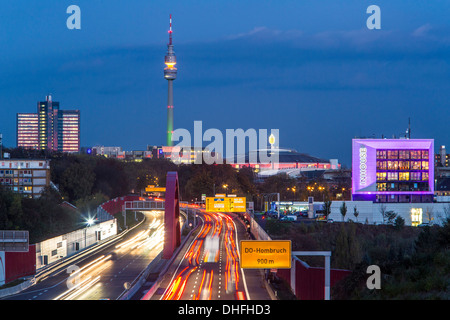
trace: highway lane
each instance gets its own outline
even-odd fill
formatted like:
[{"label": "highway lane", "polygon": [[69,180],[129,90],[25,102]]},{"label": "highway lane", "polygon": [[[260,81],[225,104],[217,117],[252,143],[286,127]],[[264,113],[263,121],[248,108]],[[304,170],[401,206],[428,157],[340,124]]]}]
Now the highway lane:
[{"label": "highway lane", "polygon": [[164,215],[163,211],[145,212],[146,219],[142,224],[128,233],[119,241],[90,256],[84,260],[73,264],[56,272],[41,282],[18,294],[3,298],[9,300],[93,300],[106,299],[115,300],[124,292],[126,283],[131,283],[163,249],[163,223]]},{"label": "highway lane", "polygon": [[[177,265],[170,280],[162,285],[165,289],[161,296],[156,295],[151,299],[174,300],[241,300],[250,299],[252,294],[249,293],[246,277],[247,271],[240,269],[238,233],[241,239],[245,234],[244,228],[233,216],[223,213],[206,212],[202,210],[199,216],[202,222],[198,233],[188,245]],[[254,273],[259,271],[251,271],[253,274],[251,288],[261,291],[260,281],[261,277],[254,277]],[[270,299],[269,295],[263,292],[258,295],[258,299]]]}]

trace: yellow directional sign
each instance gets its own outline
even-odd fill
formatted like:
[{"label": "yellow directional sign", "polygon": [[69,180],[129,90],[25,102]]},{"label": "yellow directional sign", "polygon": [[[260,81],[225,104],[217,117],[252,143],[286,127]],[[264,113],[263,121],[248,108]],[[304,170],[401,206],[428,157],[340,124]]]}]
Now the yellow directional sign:
[{"label": "yellow directional sign", "polygon": [[244,197],[230,197],[232,198],[227,198],[228,203],[228,207],[229,211],[226,212],[246,212],[246,198]]},{"label": "yellow directional sign", "polygon": [[147,192],[165,192],[166,190],[166,188],[164,187],[157,187],[150,185],[145,188],[146,193]]},{"label": "yellow directional sign", "polygon": [[206,211],[215,212],[225,212],[225,198],[219,197],[206,197],[206,207]]},{"label": "yellow directional sign", "polygon": [[206,197],[206,211],[215,212],[246,212],[246,197]]},{"label": "yellow directional sign", "polygon": [[242,240],[240,243],[240,249],[241,267],[245,269],[291,269],[291,240],[270,240],[266,241],[254,240]]}]

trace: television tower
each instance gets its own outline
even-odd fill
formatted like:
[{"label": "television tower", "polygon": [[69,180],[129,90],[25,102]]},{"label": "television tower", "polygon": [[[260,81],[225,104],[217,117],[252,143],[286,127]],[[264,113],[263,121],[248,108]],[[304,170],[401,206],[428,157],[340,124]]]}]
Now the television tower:
[{"label": "television tower", "polygon": [[170,14],[170,27],[168,32],[169,34],[169,38],[168,49],[167,53],[165,57],[165,64],[166,66],[164,70],[164,76],[167,81],[168,79],[168,88],[167,121],[167,146],[173,146],[172,140],[173,128],[173,80],[175,80],[177,75],[177,68],[175,67],[176,63],[176,58],[175,53],[173,49],[172,38],[172,18]]}]

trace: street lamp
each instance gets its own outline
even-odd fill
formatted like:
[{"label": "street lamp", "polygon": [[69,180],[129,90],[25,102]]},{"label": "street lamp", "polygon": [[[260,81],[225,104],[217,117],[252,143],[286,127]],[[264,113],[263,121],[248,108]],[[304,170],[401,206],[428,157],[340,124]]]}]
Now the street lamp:
[{"label": "street lamp", "polygon": [[291,190],[294,194],[294,198],[293,201],[295,201],[295,199],[296,187],[295,186],[291,188],[287,188],[287,191]]},{"label": "street lamp", "polygon": [[225,184],[222,186],[226,191],[226,195],[227,195],[228,189],[227,190],[228,186],[229,185]]}]

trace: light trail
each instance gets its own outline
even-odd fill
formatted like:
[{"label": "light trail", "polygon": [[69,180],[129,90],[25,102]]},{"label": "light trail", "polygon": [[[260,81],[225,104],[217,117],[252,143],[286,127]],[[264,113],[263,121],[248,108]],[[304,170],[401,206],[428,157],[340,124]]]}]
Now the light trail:
[{"label": "light trail", "polygon": [[[191,243],[188,249],[179,264],[170,283],[161,298],[162,300],[183,299],[185,290],[189,283],[189,276],[196,270],[201,273],[201,280],[199,286],[191,297],[195,300],[203,299],[208,300],[212,299],[213,294],[214,268],[219,263],[220,247],[225,251],[226,258],[224,264],[225,267],[223,272],[225,290],[227,294],[231,294],[236,299],[242,300],[246,299],[246,295],[243,290],[239,290],[241,282],[239,258],[239,252],[236,244],[237,238],[236,231],[236,227],[232,218],[226,214],[220,213],[216,213],[204,212],[202,218],[203,225],[195,238]],[[182,265],[184,265],[182,271],[177,271]],[[202,261],[200,263],[200,257],[203,253]],[[244,280],[244,286],[246,291],[246,285]],[[196,287],[193,282],[191,286]],[[220,273],[216,277],[220,277]]]}]

